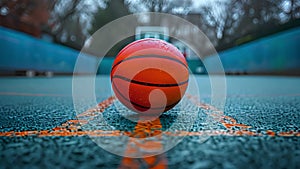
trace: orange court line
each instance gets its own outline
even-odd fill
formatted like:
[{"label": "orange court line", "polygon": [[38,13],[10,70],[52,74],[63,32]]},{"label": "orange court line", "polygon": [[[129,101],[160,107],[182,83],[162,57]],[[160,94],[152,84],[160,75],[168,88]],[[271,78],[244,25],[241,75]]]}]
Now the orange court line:
[{"label": "orange court line", "polygon": [[[52,130],[30,131],[23,131],[17,132],[13,131],[5,132],[0,132],[0,136],[11,137],[15,137],[36,136],[42,137],[51,136],[84,136],[101,137],[122,136],[127,136],[131,137],[134,133],[133,132],[125,131],[114,130],[112,131],[98,130],[86,131],[70,131],[65,129],[62,129],[58,130],[50,131]],[[271,136],[280,136],[285,137],[296,136],[300,137],[300,133],[295,131],[279,132],[277,133],[269,130],[265,132],[265,134],[252,131],[244,130],[229,131],[225,130],[205,130],[207,131],[189,132],[185,131],[167,132],[162,133],[163,135],[170,136],[176,136],[180,137],[187,136],[218,136],[222,135],[227,136],[262,136],[266,135]]]},{"label": "orange court line", "polygon": [[[139,153],[146,150],[146,152],[150,150],[153,152],[155,150],[158,152],[162,151],[163,147],[163,146],[160,140],[161,138],[160,134],[163,132],[161,130],[162,126],[159,118],[152,121],[138,121],[138,122],[133,133],[131,133],[130,138],[127,144],[127,147],[125,151],[125,156],[129,156],[133,154]],[[167,164],[167,160],[164,154],[157,155],[151,156],[151,154],[144,154],[143,152],[141,159],[144,163],[148,165],[147,169],[148,168],[150,168],[165,169]],[[120,165],[119,164],[119,169],[132,168],[136,168],[138,169],[142,161],[138,160],[140,159],[134,158],[124,157]],[[158,140],[151,140],[146,142],[140,143],[136,142],[133,138],[144,138],[151,137],[156,135]]]},{"label": "orange court line", "polygon": [[[81,125],[87,124],[89,120],[91,120],[108,107],[117,99],[112,96],[100,103],[95,107],[88,110],[78,115],[76,120],[69,120],[59,126],[57,126],[50,130],[32,131],[16,131],[0,132],[0,136],[11,137],[40,136],[38,137],[53,136],[93,136],[97,137],[106,136],[132,136],[135,132],[114,130],[112,131],[97,130],[87,131],[81,131]],[[248,129],[253,127],[243,124],[239,124],[234,118],[224,115],[224,113],[216,108],[208,104],[201,103],[196,100],[192,96],[188,96],[196,105],[203,109],[213,111],[213,113],[207,114],[216,118],[227,130],[212,130],[193,132],[184,131],[168,132],[163,132],[164,135],[175,136],[186,136],[184,135],[193,136],[201,136],[205,135],[212,136],[224,135],[229,136],[261,136],[265,135],[270,136],[280,136],[285,137],[296,136],[300,136],[300,132],[292,131],[279,132],[275,132],[271,130],[267,130],[259,133],[255,131],[249,131]]]},{"label": "orange court line", "polygon": [[229,116],[226,116],[224,112],[215,107],[211,105],[199,102],[197,97],[195,97],[191,95],[187,95],[188,98],[196,105],[201,108],[205,110],[214,111],[212,112],[206,112],[206,114],[213,118],[222,124],[227,130],[231,131],[233,127],[237,127],[241,129],[241,131],[243,131],[249,128],[253,128],[252,127],[248,125],[242,124],[237,123],[237,120]]}]

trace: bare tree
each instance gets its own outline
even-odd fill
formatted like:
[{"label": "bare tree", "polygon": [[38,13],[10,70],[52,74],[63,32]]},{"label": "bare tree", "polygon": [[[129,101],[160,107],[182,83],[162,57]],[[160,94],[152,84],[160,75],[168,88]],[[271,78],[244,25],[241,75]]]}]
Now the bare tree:
[{"label": "bare tree", "polygon": [[278,6],[279,6],[281,10],[279,14],[280,14],[280,19],[284,21],[282,22],[288,22],[286,21],[298,19],[300,18],[300,1],[298,0],[282,0],[278,2]]},{"label": "bare tree", "polygon": [[210,38],[214,40],[215,38],[217,41],[216,46],[223,48],[227,44],[233,45],[243,43],[254,39],[270,32],[281,24],[300,18],[300,0],[283,0],[279,1],[267,0],[234,0],[230,1],[218,0],[211,3],[208,3],[202,6],[202,11],[201,13],[204,23],[202,27],[207,32],[213,31],[214,33],[212,36],[210,33]]},{"label": "bare tree", "polygon": [[130,11],[133,12],[155,12],[174,13],[188,13],[191,9],[192,5],[192,1],[190,0],[184,0],[186,1],[180,0],[135,0],[137,1],[129,0],[124,1],[127,3],[130,8]]},{"label": "bare tree", "polygon": [[[217,39],[218,43],[221,43],[228,42],[228,35],[231,35],[235,33],[235,29],[239,24],[240,20],[239,19],[243,14],[241,10],[241,2],[243,1],[235,0],[233,1],[216,1],[212,3],[209,3],[203,6],[201,14],[205,25],[203,26],[204,32],[205,30],[206,29],[213,30],[214,34],[214,36],[209,38],[216,39]],[[206,30],[207,33],[209,31],[207,30]]]},{"label": "bare tree", "polygon": [[88,31],[91,27],[93,16],[98,9],[98,7],[105,8],[107,4],[107,0],[98,1],[98,0],[83,1],[81,0],[57,0],[51,14],[51,19],[48,21],[51,26],[51,31],[54,36],[57,42],[65,43],[69,42],[72,47],[79,48],[82,46],[85,40],[89,35]]}]

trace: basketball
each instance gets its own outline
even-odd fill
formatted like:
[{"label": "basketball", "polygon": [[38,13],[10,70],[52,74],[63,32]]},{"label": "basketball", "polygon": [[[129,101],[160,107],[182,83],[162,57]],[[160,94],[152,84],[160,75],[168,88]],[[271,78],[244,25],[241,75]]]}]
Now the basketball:
[{"label": "basketball", "polygon": [[119,101],[128,108],[142,115],[158,115],[173,108],[173,107],[179,103],[185,92],[188,85],[189,73],[187,63],[183,55],[174,45],[162,40],[151,38],[147,38],[141,40],[135,41],[123,48],[118,54],[113,63],[110,78],[111,78],[112,88]]}]

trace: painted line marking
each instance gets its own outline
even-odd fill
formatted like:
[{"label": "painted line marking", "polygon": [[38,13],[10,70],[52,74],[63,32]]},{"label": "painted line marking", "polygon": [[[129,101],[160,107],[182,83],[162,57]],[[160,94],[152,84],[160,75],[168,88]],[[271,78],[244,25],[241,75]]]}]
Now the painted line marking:
[{"label": "painted line marking", "polygon": [[[0,136],[11,137],[37,136],[41,137],[50,136],[94,136],[98,137],[105,136],[129,136],[133,134],[132,132],[128,131],[112,130],[114,131],[97,130],[85,131],[81,131],[81,125],[87,124],[89,120],[93,120],[97,115],[101,113],[114,102],[116,98],[112,96],[100,103],[95,107],[88,110],[78,115],[76,120],[69,120],[59,126],[57,126],[50,130],[32,131],[20,131],[18,132],[14,131],[4,132],[0,132]],[[255,131],[250,131],[252,126],[237,123],[237,120],[231,117],[224,115],[224,113],[216,108],[208,104],[198,102],[197,100],[194,100],[194,103],[202,109],[213,111],[209,115],[213,117],[221,123],[227,130],[211,130],[193,132],[183,131],[177,131],[173,133],[169,132],[165,132],[164,135],[177,136],[182,136],[186,135],[191,136],[200,136],[204,135],[215,136],[221,135],[232,136],[261,136],[265,135],[270,136],[278,136],[285,137],[296,136],[300,136],[300,132],[294,131],[286,131],[276,132],[269,130],[263,131],[259,133]],[[193,100],[192,96],[188,96],[189,99]]]},{"label": "painted line marking", "polygon": [[[116,130],[112,131],[97,130],[87,131],[81,131],[81,125],[87,124],[89,120],[93,120],[96,116],[105,111],[105,109],[111,105],[116,99],[115,97],[110,97],[97,105],[97,106],[82,113],[77,116],[78,120],[69,120],[59,126],[55,127],[51,130],[33,131],[25,131],[17,132],[13,131],[5,132],[0,132],[0,136],[13,137],[38,136],[40,137],[51,136],[93,136],[98,137],[121,136],[125,135],[130,137],[125,154],[129,155],[141,150],[154,150],[152,149],[161,150],[162,148],[162,143],[158,140],[153,140],[143,144],[136,143],[133,138],[144,138],[162,134],[162,126],[159,119],[157,119],[151,122],[138,122],[133,132]],[[224,113],[211,105],[200,102],[191,96],[187,97],[193,101],[194,101],[194,104],[204,110],[212,111],[212,113],[205,113],[217,120],[227,129],[225,130],[213,130],[193,132],[184,131],[170,132],[163,132],[164,135],[181,137],[179,136],[203,136],[201,135],[216,136],[222,135],[229,136],[262,136],[263,134],[248,130],[251,126],[243,124],[239,124],[235,118],[224,115]],[[124,157],[121,162],[118,168],[120,169],[127,168],[132,168],[136,169],[146,165],[150,168],[155,169],[166,169],[168,162],[165,154],[151,156],[139,158],[134,158]],[[300,133],[292,131],[275,133],[275,131],[267,130],[265,135],[272,136],[300,136]],[[232,127],[238,127],[238,130],[233,130]]]},{"label": "painted line marking", "polygon": [[[125,156],[122,160],[120,166],[119,164],[119,169],[131,168],[138,169],[140,168],[142,162],[148,166],[147,168],[163,169],[167,168],[167,159],[164,154],[150,156],[152,155],[143,153],[142,159],[134,158],[125,157],[134,154],[139,154],[141,151],[146,152],[159,152],[163,150],[163,146],[160,139],[161,139],[162,129],[161,131],[162,127],[160,120],[161,119],[156,119],[152,121],[138,121],[137,125],[136,125],[133,134],[132,132],[128,141],[126,150],[125,151]],[[141,138],[154,137],[152,136],[157,136],[155,140],[149,140],[145,142],[141,143],[135,141],[134,138]]]}]

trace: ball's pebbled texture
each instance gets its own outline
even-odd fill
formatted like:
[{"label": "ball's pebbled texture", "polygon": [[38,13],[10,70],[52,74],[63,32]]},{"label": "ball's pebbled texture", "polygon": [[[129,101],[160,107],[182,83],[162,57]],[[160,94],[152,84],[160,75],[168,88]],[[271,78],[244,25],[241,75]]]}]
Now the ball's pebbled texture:
[{"label": "ball's pebbled texture", "polygon": [[117,56],[112,66],[111,75],[112,88],[116,96],[122,104],[123,104],[128,108],[138,113],[145,115],[158,115],[172,108],[180,101],[184,94],[188,85],[188,80],[189,76],[188,67],[185,59],[181,52],[176,47],[169,43],[158,39],[148,38],[133,42],[122,49]]}]

